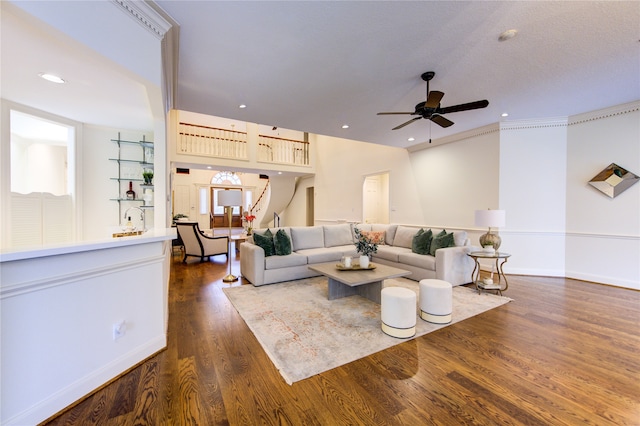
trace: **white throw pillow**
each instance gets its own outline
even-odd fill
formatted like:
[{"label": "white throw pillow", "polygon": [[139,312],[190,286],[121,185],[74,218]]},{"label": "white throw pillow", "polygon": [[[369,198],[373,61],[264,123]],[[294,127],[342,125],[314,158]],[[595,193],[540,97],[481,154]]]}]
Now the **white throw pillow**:
[{"label": "white throw pillow", "polygon": [[420,228],[415,228],[403,226],[398,226],[393,240],[393,246],[400,247],[412,248],[412,242],[413,238]]}]

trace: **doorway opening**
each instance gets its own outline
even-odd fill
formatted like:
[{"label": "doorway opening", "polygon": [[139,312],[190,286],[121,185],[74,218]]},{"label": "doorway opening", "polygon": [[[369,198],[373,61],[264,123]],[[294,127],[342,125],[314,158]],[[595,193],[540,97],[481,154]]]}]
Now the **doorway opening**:
[{"label": "doorway opening", "polygon": [[363,186],[363,223],[389,223],[389,172],[367,176],[365,178]]}]

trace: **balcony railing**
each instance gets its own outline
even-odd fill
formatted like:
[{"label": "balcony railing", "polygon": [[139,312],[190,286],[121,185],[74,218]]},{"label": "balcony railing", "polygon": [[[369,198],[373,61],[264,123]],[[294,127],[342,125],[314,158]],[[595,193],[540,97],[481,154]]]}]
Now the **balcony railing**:
[{"label": "balcony railing", "polygon": [[259,135],[258,161],[262,162],[299,165],[309,165],[309,142],[281,138],[271,136]]},{"label": "balcony railing", "polygon": [[[218,128],[202,125],[179,122],[176,153],[193,156],[211,157],[241,160],[251,160],[263,163],[303,166],[310,166],[310,146],[308,141],[289,139],[279,137],[253,134],[249,135],[245,132]],[[256,158],[251,159],[247,157],[250,151],[256,153]],[[250,144],[256,144],[258,148],[254,151],[249,149]]]},{"label": "balcony railing", "polygon": [[238,159],[247,159],[247,132],[242,132],[199,125],[190,124],[180,122],[179,127],[177,153],[197,156],[216,157]]}]

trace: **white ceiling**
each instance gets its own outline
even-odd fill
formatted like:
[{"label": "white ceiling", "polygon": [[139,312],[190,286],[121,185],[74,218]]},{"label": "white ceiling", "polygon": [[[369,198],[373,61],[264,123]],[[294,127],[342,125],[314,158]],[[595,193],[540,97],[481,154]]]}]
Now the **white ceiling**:
[{"label": "white ceiling", "polygon": [[[640,1],[619,2],[565,1],[431,1],[415,2],[393,1],[287,1],[283,2],[163,1],[155,2],[180,24],[179,70],[176,108],[190,111],[295,130],[404,147],[498,122],[503,111],[510,114],[507,120],[539,119],[572,115],[640,99]],[[3,7],[2,26],[2,97],[52,108],[61,115],[87,122],[110,116],[111,126],[134,125],[146,129],[152,114],[141,117],[136,107],[149,107],[139,82],[117,65],[105,66],[107,59],[62,37],[40,34],[14,50],[8,40]],[[379,111],[410,111],[425,98],[425,84],[419,77],[425,71],[437,72],[430,89],[444,92],[443,107],[487,98],[491,104],[485,109],[445,115],[456,124],[446,130],[423,119],[396,131],[390,130],[412,116],[376,116]],[[83,87],[64,98],[33,77],[22,65],[45,71],[45,60],[58,63],[68,72],[79,71]],[[54,3],[79,23],[88,9],[76,6],[96,2],[46,2],[30,4],[31,9]],[[518,37],[499,43],[498,34],[512,28],[519,30]],[[93,78],[108,69],[107,83]],[[62,49],[63,54],[52,55],[53,49]],[[55,100],[34,100],[52,95]],[[28,52],[29,62],[21,59]],[[131,101],[123,105],[123,96]]]}]

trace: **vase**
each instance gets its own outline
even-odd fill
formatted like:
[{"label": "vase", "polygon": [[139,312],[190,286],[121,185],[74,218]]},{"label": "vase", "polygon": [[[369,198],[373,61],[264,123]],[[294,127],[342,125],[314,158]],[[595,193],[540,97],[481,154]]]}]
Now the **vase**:
[{"label": "vase", "polygon": [[360,268],[368,268],[369,266],[370,261],[369,257],[365,255],[361,255],[359,258],[359,262]]}]

